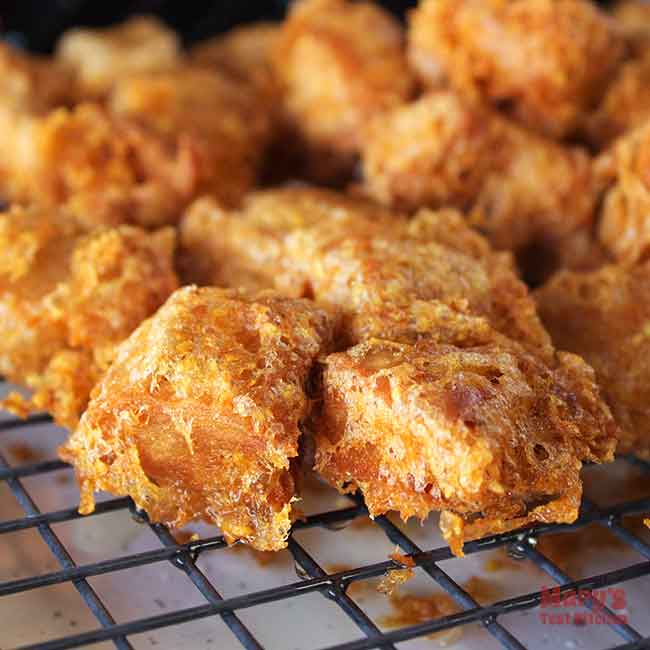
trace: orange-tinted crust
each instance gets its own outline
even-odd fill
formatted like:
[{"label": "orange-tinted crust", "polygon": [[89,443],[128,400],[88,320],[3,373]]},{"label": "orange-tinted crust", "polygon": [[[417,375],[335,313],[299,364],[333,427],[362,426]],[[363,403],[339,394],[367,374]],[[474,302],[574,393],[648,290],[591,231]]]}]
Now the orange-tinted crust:
[{"label": "orange-tinted crust", "polygon": [[468,211],[473,222],[497,248],[516,250],[536,242],[550,246],[556,245],[576,230],[591,225],[599,192],[589,155],[579,147],[567,147],[528,132],[494,113],[465,101],[451,91],[437,91],[376,118],[370,126],[362,157],[366,192],[380,202],[410,211],[422,206],[438,207],[451,205]]},{"label": "orange-tinted crust", "polygon": [[650,261],[630,268],[611,265],[594,272],[584,274],[565,272],[558,274],[536,294],[540,315],[558,347],[580,354],[594,368],[604,396],[622,430],[621,439],[618,449],[621,453],[633,452],[650,459]]},{"label": "orange-tinted crust", "polygon": [[114,229],[100,229],[86,236],[69,216],[35,207],[21,208],[16,207],[0,216],[0,373],[12,381],[34,389],[31,405],[50,411],[59,424],[73,427],[84,409],[93,385],[112,360],[115,346],[128,336],[139,323],[156,310],[178,285],[173,266],[175,236],[171,228],[149,233],[133,227],[124,226]]},{"label": "orange-tinted crust", "polygon": [[602,153],[597,162],[597,169],[599,174],[609,186],[602,203],[598,228],[600,241],[616,261],[625,264],[633,264],[648,258],[650,254],[650,121],[624,135],[613,143],[609,149]]},{"label": "orange-tinted crust", "polygon": [[373,116],[404,101],[413,90],[414,80],[406,60],[403,32],[396,20],[378,5],[368,2],[352,2],[348,0],[307,0],[295,4],[283,25],[274,55],[275,70],[285,92],[285,103],[288,114],[306,151],[305,158],[312,167],[311,176],[325,180],[350,171],[354,165],[367,121]]},{"label": "orange-tinted crust", "polygon": [[596,104],[625,53],[625,38],[610,19],[588,0],[421,0],[419,7],[410,16],[409,46],[411,59],[424,81],[437,86],[442,75],[465,97],[492,104],[532,129],[553,137],[561,137],[573,132],[580,126],[586,112]]},{"label": "orange-tinted crust", "polygon": [[69,68],[76,76],[77,96],[86,99],[105,96],[115,82],[131,74],[155,72],[174,68],[182,62],[181,44],[177,34],[153,16],[137,16],[115,26],[101,29],[77,28],[65,31],[58,43],[56,50],[56,62]]},{"label": "orange-tinted crust", "polygon": [[255,293],[189,286],[175,292],[155,316],[144,322],[118,350],[117,359],[97,387],[76,432],[61,450],[61,457],[75,465],[82,492],[80,511],[86,514],[94,509],[93,491],[101,490],[128,495],[155,520],[176,528],[198,517],[218,524],[229,541],[242,539],[261,551],[283,549],[293,517],[292,504],[296,497],[291,465],[298,455],[301,422],[308,416],[311,406],[306,390],[311,365],[331,347],[336,319],[332,313],[308,301],[288,298],[272,292]]},{"label": "orange-tinted crust", "polygon": [[463,540],[511,529],[535,522],[572,522],[578,514],[581,491],[579,472],[582,460],[611,460],[615,441],[615,426],[607,407],[601,402],[591,369],[575,355],[559,355],[555,366],[545,364],[478,321],[459,318],[454,342],[421,339],[413,345],[377,339],[369,340],[345,352],[328,356],[323,379],[323,403],[313,425],[316,441],[316,470],[342,491],[361,491],[372,516],[396,509],[405,520],[413,515],[423,520],[432,510],[443,510],[441,528],[456,554],[461,554]]}]

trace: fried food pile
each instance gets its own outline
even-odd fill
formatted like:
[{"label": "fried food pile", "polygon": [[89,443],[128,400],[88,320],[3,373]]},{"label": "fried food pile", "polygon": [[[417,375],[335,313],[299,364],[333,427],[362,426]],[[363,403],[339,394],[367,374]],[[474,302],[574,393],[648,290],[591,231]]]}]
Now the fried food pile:
[{"label": "fried food pile", "polygon": [[29,399],[12,394],[4,404],[19,413],[42,407],[73,432],[60,454],[75,466],[82,490],[81,511],[90,512],[97,489],[130,496],[155,520],[177,527],[197,518],[219,525],[229,543],[241,540],[265,551],[282,548],[298,515],[301,471],[309,467],[342,493],[360,492],[373,516],[395,510],[405,519],[440,511],[443,534],[459,556],[464,540],[540,522],[571,522],[579,514],[582,462],[609,462],[617,450],[649,458],[648,372],[650,291],[650,10],[640,0],[623,0],[607,10],[588,0],[421,0],[403,23],[371,0],[301,0],[292,4],[284,21],[252,23],[185,47],[170,26],[144,15],[104,29],[73,29],[62,36],[51,58],[0,47],[0,137],[0,200],[10,205],[0,216],[0,373],[34,392]]},{"label": "fried food pile", "polygon": [[180,226],[184,258],[203,260],[204,283],[274,287],[286,294],[305,295],[342,311],[342,347],[354,346],[326,358],[322,381],[322,404],[309,423],[315,441],[317,472],[343,492],[361,490],[372,516],[393,510],[423,519],[433,510],[443,510],[443,531],[458,554],[464,539],[537,521],[572,521],[577,515],[581,491],[579,472],[582,460],[611,460],[617,430],[608,408],[602,403],[592,370],[577,356],[554,352],[524,285],[518,280],[510,255],[495,253],[454,211],[423,212],[409,220],[322,190],[293,188],[250,194],[241,212],[228,212],[206,199],[194,205]]}]

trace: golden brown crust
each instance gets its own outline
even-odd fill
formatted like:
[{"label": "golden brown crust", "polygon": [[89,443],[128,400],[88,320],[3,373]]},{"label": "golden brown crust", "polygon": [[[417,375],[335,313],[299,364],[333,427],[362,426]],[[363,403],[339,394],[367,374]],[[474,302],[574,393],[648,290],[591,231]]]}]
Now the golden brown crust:
[{"label": "golden brown crust", "polygon": [[610,186],[603,200],[598,228],[600,242],[619,263],[632,264],[648,258],[650,254],[650,176],[648,172],[650,161],[650,123],[646,123],[615,141],[610,148],[601,155],[597,162],[598,173]]},{"label": "golden brown crust", "polygon": [[268,135],[268,123],[248,90],[214,74],[194,68],[176,72],[133,76],[117,84],[111,96],[109,109],[94,103],[83,103],[70,110],[61,108],[42,117],[31,117],[0,109],[0,132],[6,144],[6,154],[0,162],[0,191],[5,199],[22,202],[37,202],[49,207],[61,206],[86,227],[132,223],[149,227],[175,223],[186,205],[199,193],[210,192],[228,205],[235,204],[254,183]]},{"label": "golden brown crust", "polygon": [[573,521],[578,513],[581,492],[580,459],[612,460],[615,426],[607,408],[600,400],[592,371],[577,356],[560,356],[554,369],[480,323],[465,318],[457,327],[476,331],[458,339],[478,341],[467,345],[421,340],[414,345],[371,339],[345,352],[329,356],[323,378],[324,400],[314,425],[316,441],[316,469],[342,491],[361,490],[372,516],[396,509],[404,519],[414,516],[424,519],[432,510],[444,510],[441,525],[455,552],[459,553],[463,540],[490,532],[499,532],[537,521]]},{"label": "golden brown crust", "polygon": [[425,82],[430,80],[437,86],[442,73],[459,92],[468,98],[479,98],[500,108],[529,127],[552,137],[560,137],[577,130],[585,114],[598,100],[625,53],[624,38],[611,21],[593,3],[583,0],[423,0],[411,16],[410,43],[411,59]]},{"label": "golden brown crust", "polygon": [[583,149],[566,147],[523,130],[493,113],[463,100],[451,91],[437,91],[376,118],[371,124],[362,157],[366,191],[382,203],[409,210],[424,206],[437,207],[451,205],[470,212],[471,219],[497,248],[516,250],[536,242],[551,245],[592,223],[595,205],[600,189],[592,172],[591,159]]},{"label": "golden brown crust", "polygon": [[[605,94],[596,111],[588,117],[584,129],[587,140],[596,148],[601,148],[610,143],[616,138],[628,131],[641,125],[650,118],[650,47],[644,54],[625,62],[619,69],[616,75],[608,86]],[[650,46],[650,36],[647,41]]]},{"label": "golden brown crust", "polygon": [[63,425],[74,426],[87,401],[92,386],[112,360],[115,346],[130,334],[133,329],[156,309],[178,285],[173,269],[174,233],[169,228],[150,234],[131,227],[99,230],[86,236],[69,216],[35,207],[14,209],[0,215],[0,309],[2,325],[0,335],[0,373],[15,382],[34,389],[33,405],[51,411],[56,420]]},{"label": "golden brown crust", "polygon": [[[413,89],[413,78],[406,61],[402,31],[398,23],[380,7],[368,2],[351,2],[347,0],[306,0],[295,5],[284,23],[274,58],[276,72],[285,90],[285,102],[288,113],[307,150],[307,160],[313,160],[313,175],[334,176],[352,167],[361,142],[365,125],[370,117],[405,100]],[[322,169],[318,170],[318,158],[323,158]]]},{"label": "golden brown crust", "polygon": [[61,451],[62,457],[75,465],[82,490],[81,512],[94,510],[93,491],[102,489],[129,496],[155,520],[177,527],[199,517],[218,524],[228,540],[243,539],[262,551],[283,549],[292,519],[292,501],[296,498],[290,461],[297,457],[301,423],[312,406],[305,389],[312,363],[331,346],[335,322],[334,314],[308,301],[288,298],[272,292],[254,294],[239,290],[187,287],[176,291],[154,317],[143,323],[119,349],[117,359],[95,390],[79,427]]},{"label": "golden brown crust", "polygon": [[138,16],[112,27],[101,29],[77,28],[65,32],[57,45],[56,60],[73,71],[77,78],[78,91],[79,96],[87,99],[105,95],[116,81],[132,74],[154,72],[170,69],[178,65],[182,59],[180,40],[176,34],[154,16]]},{"label": "golden brown crust", "polygon": [[619,452],[633,452],[650,459],[650,262],[628,268],[611,265],[594,272],[581,274],[568,272],[559,273],[536,294],[540,314],[556,345],[581,355],[595,370],[604,395],[622,429]]},{"label": "golden brown crust", "polygon": [[0,105],[5,109],[36,114],[40,114],[58,106],[69,104],[73,98],[73,79],[71,74],[62,66],[43,57],[34,56],[15,49],[8,45],[0,43]]},{"label": "golden brown crust", "polygon": [[423,211],[411,220],[365,201],[352,199],[333,192],[302,187],[251,193],[240,212],[227,212],[208,200],[197,201],[182,221],[180,231],[182,255],[192,278],[211,285],[232,286],[273,287],[290,295],[307,296],[342,307],[347,336],[354,343],[371,336],[412,338],[428,326],[428,300],[443,300],[458,310],[485,316],[494,327],[547,355],[550,341],[539,322],[525,286],[518,279],[510,256],[493,252],[483,238],[471,230],[459,214],[450,210],[435,212]]}]

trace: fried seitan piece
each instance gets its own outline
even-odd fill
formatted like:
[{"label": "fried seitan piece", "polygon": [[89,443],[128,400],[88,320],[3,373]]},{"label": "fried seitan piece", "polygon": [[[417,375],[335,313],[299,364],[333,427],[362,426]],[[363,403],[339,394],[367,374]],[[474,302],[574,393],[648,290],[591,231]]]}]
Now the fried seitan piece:
[{"label": "fried seitan piece", "polygon": [[53,108],[69,104],[73,98],[73,76],[62,66],[46,58],[28,54],[0,42],[0,105],[2,109],[33,114],[41,114]]},{"label": "fried seitan piece", "polygon": [[250,93],[233,82],[202,70],[186,69],[178,72],[133,76],[115,86],[108,109],[96,103],[82,103],[71,109],[58,109],[42,117],[28,116],[0,110],[0,133],[5,144],[5,154],[0,162],[0,193],[7,201],[36,202],[49,207],[62,207],[86,227],[127,223],[153,227],[176,222],[185,206],[199,193],[209,192],[228,205],[237,202],[254,183],[265,145],[266,121]]},{"label": "fried seitan piece", "polygon": [[610,185],[603,199],[598,227],[600,240],[602,244],[617,261],[624,264],[632,264],[648,258],[650,250],[650,120],[641,126],[615,141],[609,149],[602,153],[597,162],[597,171]]},{"label": "fried seitan piece", "polygon": [[84,234],[68,215],[35,207],[24,208],[14,207],[0,216],[0,373],[11,381],[35,390],[30,402],[22,405],[21,410],[32,407],[50,411],[59,424],[73,427],[86,406],[91,389],[113,358],[115,346],[128,336],[140,322],[156,310],[178,285],[173,266],[175,235],[171,228],[150,233],[128,226],[112,229],[100,229],[89,235]]},{"label": "fried seitan piece", "polygon": [[[608,86],[605,95],[595,111],[588,118],[585,123],[585,132],[587,140],[596,148],[601,148],[611,143],[614,139],[628,131],[641,125],[650,118],[650,47],[645,53],[622,64],[614,78]],[[650,37],[647,40],[650,46]]]},{"label": "fried seitan piece", "polygon": [[153,16],[137,16],[115,26],[101,29],[77,28],[66,31],[57,45],[56,60],[73,70],[77,77],[78,91],[81,97],[90,98],[104,96],[117,81],[134,73],[146,73],[171,69],[181,63],[182,57],[180,41],[176,33]]},{"label": "fried seitan piece", "polygon": [[131,76],[117,84],[110,98],[110,107],[115,115],[136,124],[144,131],[149,130],[162,140],[162,148],[174,151],[188,150],[194,165],[194,194],[209,193],[228,205],[237,204],[255,182],[257,173],[269,135],[270,124],[264,105],[259,105],[257,94],[246,86],[214,72],[189,67],[172,71]]},{"label": "fried seitan piece", "polygon": [[582,460],[611,461],[615,444],[615,426],[608,408],[601,402],[592,371],[577,355],[559,354],[554,368],[493,331],[483,320],[462,318],[455,323],[456,341],[423,338],[413,344],[373,339],[328,357],[323,377],[323,402],[313,427],[316,438],[316,469],[343,493],[360,490],[373,517],[395,509],[405,520],[413,515],[423,520],[433,510],[442,510],[441,531],[457,555],[462,555],[462,541],[538,522],[573,522],[578,514],[582,487],[579,475]]},{"label": "fried seitan piece", "polygon": [[412,339],[427,328],[429,301],[441,300],[460,310],[485,316],[495,328],[548,356],[551,344],[535,313],[534,305],[523,283],[518,278],[510,256],[493,252],[482,237],[470,229],[459,214],[448,209],[437,212],[424,211],[411,220],[362,200],[357,200],[332,192],[303,187],[255,192],[249,195],[241,211],[224,211],[213,200],[196,201],[180,224],[181,255],[190,280],[224,286],[273,287],[289,295],[306,296],[339,306],[343,310],[347,340],[354,343],[372,336]]},{"label": "fried seitan piece", "polygon": [[591,226],[600,189],[592,169],[592,160],[586,152],[576,147],[569,148],[526,131],[492,112],[464,101],[452,91],[437,91],[376,118],[370,125],[362,156],[366,192],[378,201],[401,209],[412,210],[422,206],[437,207],[450,205],[469,212],[471,219],[497,249],[517,250],[535,243],[547,246],[556,246],[579,229]]},{"label": "fried seitan piece", "polygon": [[630,267],[610,265],[591,273],[561,272],[536,293],[540,315],[558,347],[580,354],[594,368],[604,396],[622,430],[618,450],[622,453],[633,452],[650,460],[650,261]]},{"label": "fried seitan piece", "polygon": [[281,23],[261,21],[235,28],[221,35],[200,42],[190,49],[189,60],[194,65],[227,74],[240,83],[250,84],[258,89],[262,95],[273,95],[277,93],[277,82],[272,64],[272,54],[280,37]]},{"label": "fried seitan piece", "polygon": [[274,56],[275,70],[284,89],[286,109],[306,150],[307,164],[312,166],[311,175],[325,179],[350,171],[356,160],[366,122],[373,116],[404,101],[411,94],[414,79],[406,60],[403,33],[399,24],[391,15],[376,4],[346,0],[307,0],[295,4],[283,25]]},{"label": "fried seitan piece", "polygon": [[196,518],[217,523],[229,541],[243,540],[260,550],[283,549],[293,517],[292,503],[296,498],[292,464],[298,456],[301,423],[308,415],[312,404],[305,391],[312,363],[330,348],[335,329],[335,315],[310,301],[288,298],[273,292],[255,292],[189,287],[181,288],[119,348],[117,359],[99,384],[76,432],[61,450],[61,457],[75,465],[82,492],[80,511],[86,514],[94,509],[93,491],[100,490],[129,495],[152,519],[176,527]]},{"label": "fried seitan piece", "polygon": [[466,98],[479,99],[499,108],[528,127],[551,137],[562,137],[573,132],[580,126],[586,112],[596,104],[625,53],[625,39],[610,19],[588,0],[422,0],[410,18],[409,46],[411,59],[425,82],[431,74],[433,85],[438,85],[441,73]]}]

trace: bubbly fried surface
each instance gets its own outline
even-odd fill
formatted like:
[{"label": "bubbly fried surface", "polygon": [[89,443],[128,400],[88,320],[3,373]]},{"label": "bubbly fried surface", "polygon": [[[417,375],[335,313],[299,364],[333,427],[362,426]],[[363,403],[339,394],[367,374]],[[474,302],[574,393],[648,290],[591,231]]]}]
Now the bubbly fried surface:
[{"label": "bubbly fried surface", "polygon": [[625,52],[624,37],[592,1],[582,0],[421,0],[419,7],[411,14],[409,40],[410,56],[422,78],[438,85],[442,73],[457,90],[466,97],[483,100],[497,106],[527,126],[553,137],[560,137],[575,131],[587,111],[597,102]]},{"label": "bubbly fried surface", "polygon": [[[181,241],[185,251],[201,264],[206,277],[217,283],[248,281],[253,286],[268,286],[337,306],[342,312],[343,343],[358,346],[327,358],[323,380],[325,399],[312,420],[318,468],[339,490],[361,489],[374,515],[396,508],[406,517],[444,508],[445,533],[458,553],[466,536],[520,526],[533,521],[569,521],[576,517],[580,493],[578,473],[581,459],[611,460],[617,430],[608,409],[600,399],[591,369],[575,356],[555,354],[525,286],[518,280],[510,255],[496,253],[455,211],[421,212],[410,220],[370,204],[307,188],[291,188],[252,194],[240,212],[227,212],[205,200],[194,205],[181,224]],[[553,452],[553,461],[524,464],[512,475],[510,466],[519,466],[522,439],[533,449],[541,439]],[[496,366],[495,385],[486,395],[474,389],[473,364]],[[475,469],[468,470],[472,436],[479,439]],[[461,412],[475,408],[483,414],[475,422],[463,422]],[[428,444],[431,458],[417,457],[415,450]],[[447,411],[457,389],[457,412],[452,418]],[[393,347],[405,360],[390,361]],[[449,454],[445,461],[451,469],[439,468],[439,458]],[[386,377],[370,377],[380,368],[386,369]],[[410,461],[399,462],[409,448]],[[482,378],[484,388],[491,386],[490,378]],[[537,452],[548,461],[544,447]]]},{"label": "bubbly fried surface", "polygon": [[533,522],[571,522],[577,517],[581,493],[580,458],[598,461],[612,459],[615,426],[607,407],[601,402],[591,369],[575,355],[559,355],[556,367],[550,367],[477,321],[465,319],[456,326],[468,330],[457,344],[422,339],[413,345],[373,338],[345,352],[329,355],[323,378],[323,403],[313,427],[316,432],[316,469],[343,492],[361,490],[372,516],[396,509],[404,519],[414,516],[424,519],[432,510],[442,510],[441,527],[455,554],[462,554],[462,540],[515,528]]},{"label": "bubbly fried surface", "polygon": [[140,322],[156,310],[178,284],[173,268],[174,234],[170,228],[150,233],[126,225],[116,229],[103,229],[86,236],[69,216],[37,207],[23,208],[15,207],[0,216],[0,373],[12,381],[35,390],[32,406],[50,411],[59,424],[74,427],[87,402],[91,388],[112,360],[115,346],[130,334]]},{"label": "bubbly fried surface", "polygon": [[55,107],[68,104],[73,98],[73,77],[65,68],[42,57],[27,54],[0,42],[0,106],[5,109],[35,114],[40,114]]},{"label": "bubbly fried surface", "polygon": [[608,402],[622,431],[618,450],[623,453],[633,452],[650,459],[650,261],[631,267],[609,265],[595,272],[582,274],[567,272],[559,273],[545,286],[536,293],[540,314],[556,345],[581,355],[595,370],[604,396]]},{"label": "bubbly fried surface", "polygon": [[185,204],[191,199],[196,187],[196,166],[190,146],[181,146],[175,151],[166,150],[163,142],[152,133],[118,119],[99,105],[86,103],[71,109],[60,108],[42,117],[31,117],[0,110],[0,132],[6,144],[5,154],[0,162],[0,194],[6,199],[23,203],[36,202],[54,210],[60,207],[86,227],[130,223],[151,227],[175,222]]},{"label": "bubbly fried surface", "polygon": [[364,127],[370,117],[405,100],[411,94],[413,78],[406,61],[402,31],[396,20],[380,7],[369,2],[351,2],[347,0],[306,0],[295,5],[283,25],[274,58],[276,72],[286,92],[286,108],[315,164],[322,158],[323,176],[333,174],[337,167],[347,169],[353,164],[361,142]]},{"label": "bubbly fried surface", "polygon": [[144,73],[165,70],[172,68],[181,62],[181,47],[179,37],[154,16],[138,16],[130,19],[116,26],[102,29],[79,28],[70,30],[64,33],[57,46],[56,59],[74,71],[78,79],[79,91],[82,97],[93,97],[105,95],[116,81],[134,73]]},{"label": "bubbly fried surface", "polygon": [[8,110],[0,110],[0,132],[6,144],[6,154],[0,162],[0,191],[5,199],[62,207],[87,227],[128,223],[152,227],[176,222],[184,208],[198,193],[209,192],[228,205],[237,202],[254,183],[265,145],[267,122],[247,90],[213,73],[195,69],[186,69],[178,72],[133,76],[116,84],[108,109],[95,103],[83,103],[70,110],[61,108],[42,117],[23,116]]},{"label": "bubbly fried surface", "polygon": [[180,235],[185,267],[193,269],[188,278],[207,284],[227,286],[273,287],[290,295],[307,296],[339,306],[344,312],[346,335],[354,343],[372,336],[411,339],[427,329],[427,320],[437,315],[428,311],[429,300],[441,300],[459,310],[486,316],[494,327],[538,350],[541,355],[549,352],[549,340],[537,318],[533,304],[508,255],[494,253],[482,237],[470,229],[460,215],[453,211],[423,212],[412,221],[367,202],[354,200],[333,192],[303,187],[264,191],[250,194],[241,212],[227,212],[208,199],[196,202],[181,223]]},{"label": "bubbly fried surface", "polygon": [[195,65],[227,74],[237,81],[249,84],[259,89],[262,94],[275,92],[276,81],[271,62],[272,54],[280,37],[281,23],[262,21],[241,26],[221,35],[203,41],[192,47],[189,54],[190,62]]},{"label": "bubbly fried surface", "polygon": [[292,505],[295,493],[291,464],[298,454],[300,424],[312,407],[305,390],[312,363],[331,346],[336,318],[331,313],[309,301],[287,298],[273,292],[251,293],[240,290],[186,287],[179,290],[119,348],[117,359],[99,384],[76,432],[61,450],[62,457],[75,465],[82,490],[81,512],[88,513],[94,509],[93,492],[99,489],[129,496],[155,520],[176,527],[198,517],[218,524],[229,541],[243,539],[259,550],[283,549],[293,516]]},{"label": "bubbly fried surface", "polygon": [[597,163],[598,172],[609,184],[601,209],[599,225],[599,238],[602,244],[619,263],[632,264],[648,258],[650,254],[650,177],[648,173],[650,162],[650,121],[645,124],[625,135],[613,143],[610,149],[601,154]]},{"label": "bubbly fried surface", "polygon": [[269,134],[270,125],[263,106],[259,106],[257,95],[244,86],[216,73],[186,66],[176,71],[133,76],[118,83],[110,99],[110,107],[115,114],[153,132],[162,139],[164,147],[179,151],[186,150],[193,161],[195,177],[194,195],[205,192],[215,196],[228,205],[238,203],[246,192],[252,188]]},{"label": "bubbly fried surface", "polygon": [[437,207],[452,205],[469,212],[472,220],[497,248],[515,250],[536,242],[553,245],[592,222],[599,189],[593,174],[591,159],[582,149],[566,147],[528,132],[490,112],[467,102],[451,91],[437,91],[376,118],[370,125],[362,156],[366,190],[369,195],[383,203],[410,210],[423,206]]},{"label": "bubbly fried surface", "polygon": [[[644,54],[625,62],[619,69],[615,77],[608,86],[605,94],[596,111],[588,117],[585,128],[586,136],[589,142],[597,148],[601,148],[626,132],[641,125],[650,118],[650,47]],[[647,41],[650,45],[650,33]]]}]

